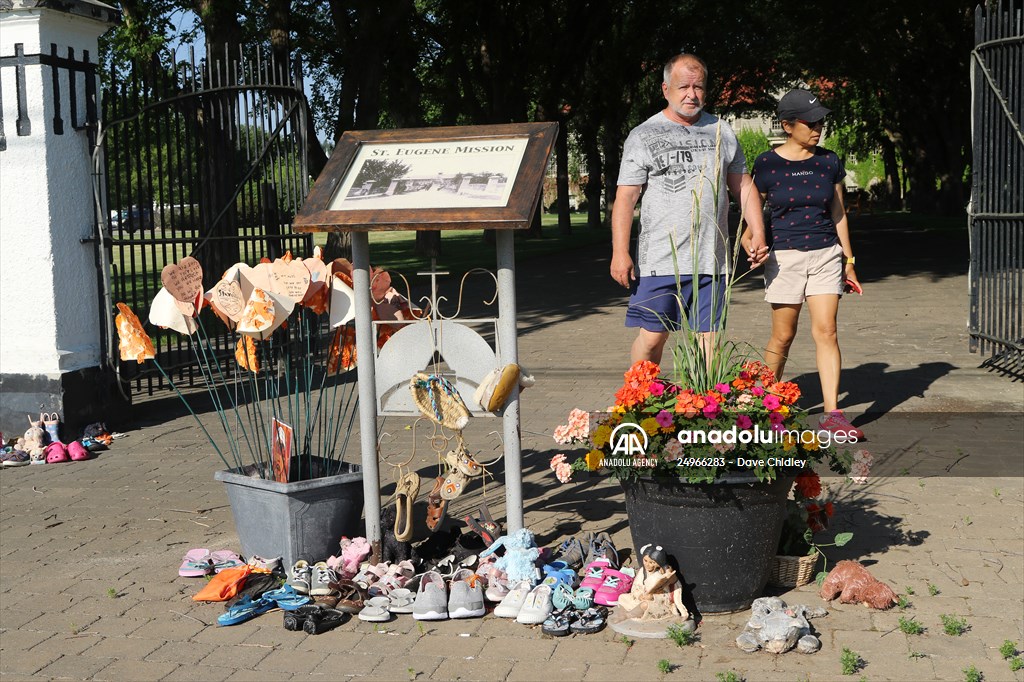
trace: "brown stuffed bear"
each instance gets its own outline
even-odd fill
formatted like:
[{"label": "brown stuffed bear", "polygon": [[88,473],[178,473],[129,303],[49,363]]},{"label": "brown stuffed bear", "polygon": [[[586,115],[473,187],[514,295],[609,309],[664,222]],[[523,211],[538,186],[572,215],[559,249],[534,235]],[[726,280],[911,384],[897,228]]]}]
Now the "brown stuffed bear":
[{"label": "brown stuffed bear", "polygon": [[837,563],[835,567],[830,571],[821,588],[819,596],[826,601],[832,601],[837,595],[842,603],[861,603],[875,609],[887,609],[892,607],[898,600],[894,592],[889,586],[873,577],[859,562],[844,560]]}]

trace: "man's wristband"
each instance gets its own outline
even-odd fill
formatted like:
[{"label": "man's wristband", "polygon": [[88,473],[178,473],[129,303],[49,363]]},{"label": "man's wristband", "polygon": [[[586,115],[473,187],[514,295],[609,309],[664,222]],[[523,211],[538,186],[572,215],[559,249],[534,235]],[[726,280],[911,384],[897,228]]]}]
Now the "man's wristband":
[{"label": "man's wristband", "polygon": [[846,264],[855,264],[855,260],[856,260],[854,256],[849,256],[851,257],[844,257],[843,259],[843,263]]}]

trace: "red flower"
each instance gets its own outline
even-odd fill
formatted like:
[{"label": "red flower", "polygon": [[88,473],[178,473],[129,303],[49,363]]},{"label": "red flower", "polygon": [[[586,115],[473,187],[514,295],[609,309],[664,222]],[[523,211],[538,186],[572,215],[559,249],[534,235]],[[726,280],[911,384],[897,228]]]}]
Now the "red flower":
[{"label": "red flower", "polygon": [[817,497],[821,492],[820,478],[814,471],[803,471],[797,477],[795,483],[795,489],[797,494],[801,497],[807,499],[812,499]]},{"label": "red flower", "polygon": [[829,518],[831,515],[828,510],[832,503],[826,504],[824,508],[812,503],[806,506],[808,527],[815,533],[825,531],[829,525]]},{"label": "red flower", "polygon": [[656,379],[660,371],[660,367],[655,363],[648,361],[638,361],[624,374],[625,382],[616,394],[617,404],[630,408],[642,402],[651,395],[650,387],[652,382]]},{"label": "red flower", "polygon": [[778,382],[769,386],[767,390],[771,393],[781,398],[783,403],[787,405],[792,405],[800,398],[801,394],[798,386],[791,382]]}]

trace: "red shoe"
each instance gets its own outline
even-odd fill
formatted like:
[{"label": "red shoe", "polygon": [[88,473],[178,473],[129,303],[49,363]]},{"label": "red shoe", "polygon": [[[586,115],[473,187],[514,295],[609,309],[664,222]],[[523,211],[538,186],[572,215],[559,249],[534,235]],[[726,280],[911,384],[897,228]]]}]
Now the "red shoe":
[{"label": "red shoe", "polygon": [[823,429],[835,434],[844,433],[847,439],[852,440],[861,441],[866,439],[864,432],[850,423],[841,410],[835,410],[824,416],[819,421],[819,426]]}]

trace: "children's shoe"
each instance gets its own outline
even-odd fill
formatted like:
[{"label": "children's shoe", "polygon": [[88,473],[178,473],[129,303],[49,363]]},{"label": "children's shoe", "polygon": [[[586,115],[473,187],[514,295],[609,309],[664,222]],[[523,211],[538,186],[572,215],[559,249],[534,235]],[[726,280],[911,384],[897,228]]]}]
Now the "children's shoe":
[{"label": "children's shoe", "polygon": [[67,447],[67,451],[72,461],[82,461],[88,459],[90,453],[77,441],[72,441]]},{"label": "children's shoe", "polygon": [[283,557],[279,557],[268,559],[262,557],[258,555],[254,555],[249,558],[247,564],[257,570],[270,572],[272,573],[281,569],[282,567]]},{"label": "children's shoe", "polygon": [[211,553],[211,558],[214,564],[215,572],[219,573],[224,570],[238,567],[244,565],[239,555],[231,550],[216,550]]},{"label": "children's shoe", "polygon": [[186,577],[202,577],[206,575],[212,575],[214,572],[213,564],[210,559],[211,555],[209,550],[204,548],[190,549],[183,558],[182,564],[179,568],[179,576]]},{"label": "children's shoe", "polygon": [[581,588],[588,588],[595,591],[604,583],[604,570],[613,568],[606,559],[601,559],[588,564],[583,573],[584,577],[580,585]]},{"label": "children's shoe", "polygon": [[70,461],[66,446],[62,443],[58,441],[52,443],[45,448],[45,457],[46,463],[61,463]]},{"label": "children's shoe", "polygon": [[519,581],[508,593],[498,606],[494,609],[494,615],[498,617],[509,618],[517,618],[519,613],[531,591],[531,583],[528,581]]},{"label": "children's shoe", "polygon": [[450,584],[450,593],[448,603],[448,616],[453,619],[483,617],[485,613],[484,598],[480,577],[465,567],[457,571]]},{"label": "children's shoe", "polygon": [[254,600],[246,596],[240,600],[226,612],[218,617],[218,625],[223,626],[233,625],[244,622],[278,607],[274,601],[261,598]]},{"label": "children's shoe", "polygon": [[311,568],[307,561],[299,559],[293,566],[288,575],[287,584],[291,585],[297,594],[308,594],[311,586]]},{"label": "children's shoe", "polygon": [[823,429],[835,434],[845,434],[846,438],[851,440],[855,439],[858,441],[865,440],[865,436],[864,432],[850,423],[841,410],[834,410],[827,415],[823,415],[819,421],[819,426]]},{"label": "children's shoe", "polygon": [[429,571],[422,576],[413,609],[413,616],[415,620],[443,620],[448,618],[448,595],[444,580],[436,571]]},{"label": "children's shoe", "polygon": [[319,562],[311,568],[310,586],[309,593],[312,596],[322,596],[329,595],[333,590],[332,584],[338,580],[338,576],[323,562]]},{"label": "children's shoe", "polygon": [[311,635],[317,635],[331,630],[340,625],[348,619],[349,615],[336,609],[330,608],[321,608],[320,610],[308,616],[302,626],[303,631]]},{"label": "children's shoe", "polygon": [[551,586],[541,584],[532,589],[516,617],[516,622],[524,624],[542,624],[550,615],[552,611]]},{"label": "children's shoe", "polygon": [[28,465],[30,464],[30,455],[23,450],[14,449],[10,452],[3,452],[0,456],[0,464],[4,467],[12,467]]},{"label": "children's shoe", "polygon": [[604,582],[594,595],[594,603],[605,606],[616,606],[620,595],[630,592],[636,572],[630,568],[625,568],[620,571],[613,569],[605,569],[604,574],[605,578]]},{"label": "children's shoe", "polygon": [[588,564],[595,560],[603,558],[608,560],[613,569],[620,565],[618,553],[608,534],[604,532],[595,535],[591,543],[591,551],[587,561]]},{"label": "children's shoe", "polygon": [[40,413],[40,420],[44,429],[48,434],[50,442],[60,442],[59,431],[59,417],[57,413]]},{"label": "children's shoe", "polygon": [[574,570],[579,570],[584,564],[586,556],[586,551],[585,547],[589,547],[593,537],[592,533],[588,532],[583,535],[582,540],[574,536],[564,540],[561,544],[555,551],[555,558],[565,562],[568,566]]}]

